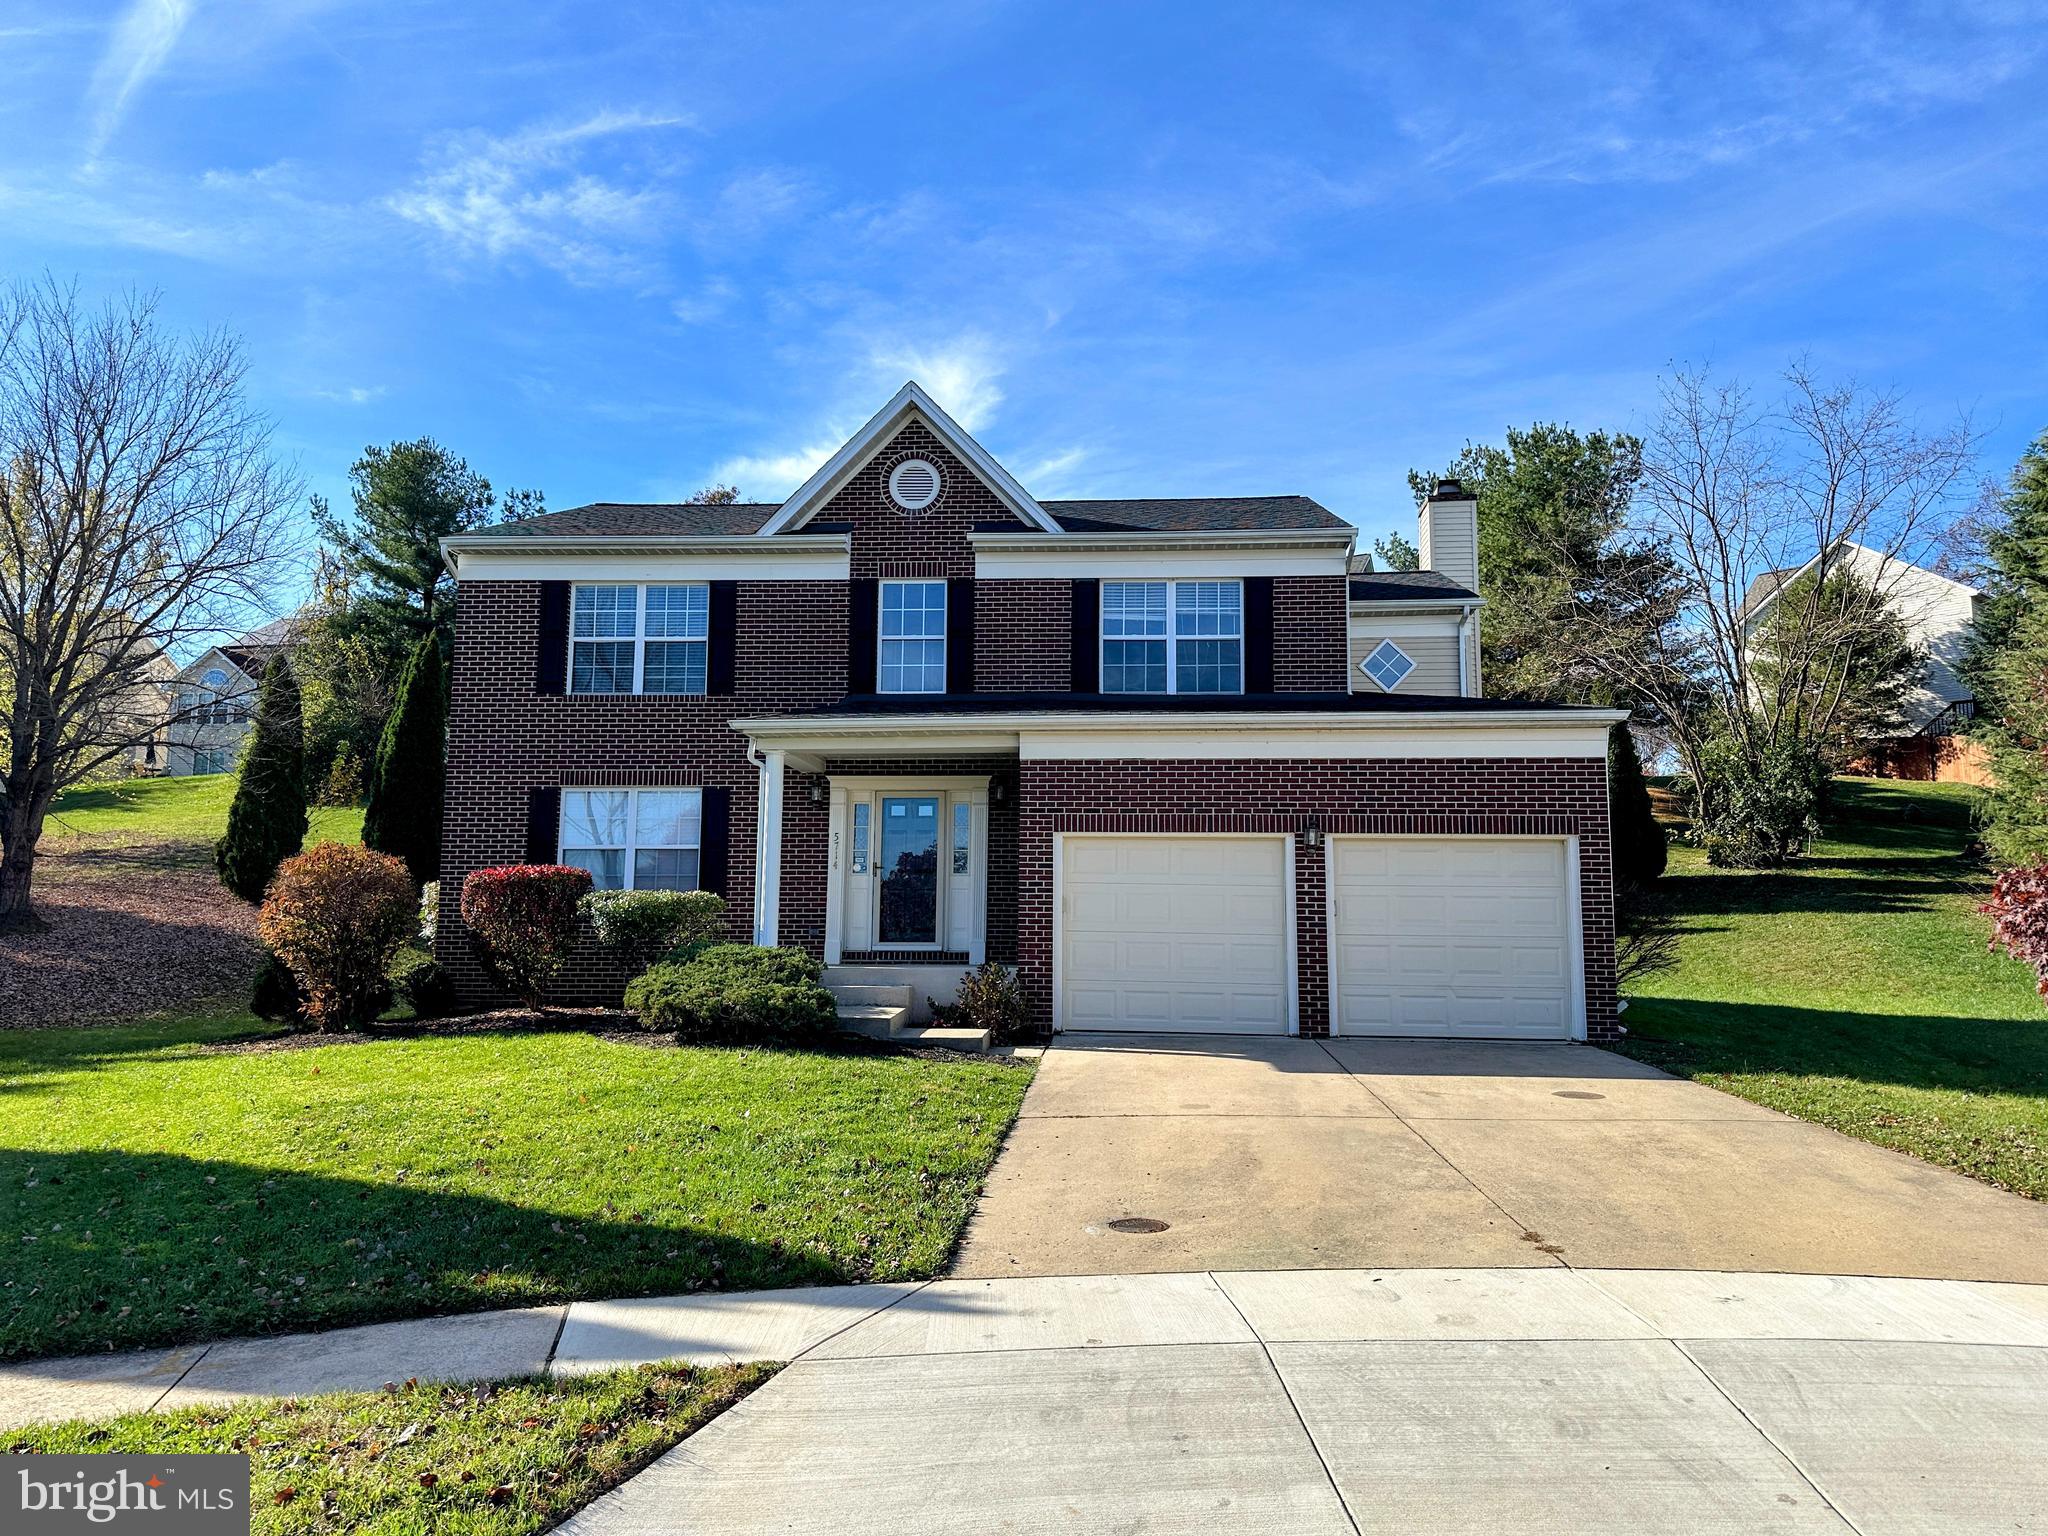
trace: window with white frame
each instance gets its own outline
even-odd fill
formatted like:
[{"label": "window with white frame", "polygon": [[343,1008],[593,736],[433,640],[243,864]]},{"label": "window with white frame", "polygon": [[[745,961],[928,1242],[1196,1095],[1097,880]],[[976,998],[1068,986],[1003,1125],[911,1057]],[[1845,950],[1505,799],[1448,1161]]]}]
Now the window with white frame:
[{"label": "window with white frame", "polygon": [[701,790],[694,788],[563,790],[561,800],[559,856],[561,863],[589,870],[596,889],[691,890],[700,886]]},{"label": "window with white frame", "polygon": [[195,751],[194,757],[193,774],[198,775],[208,775],[221,774],[228,772],[231,766],[231,754],[225,749]]},{"label": "window with white frame", "polygon": [[708,661],[709,589],[705,583],[635,585],[579,583],[572,590],[569,690],[581,694],[703,694],[706,690]]},{"label": "window with white frame", "polygon": [[1243,691],[1243,588],[1238,580],[1171,580],[1167,581],[1104,581],[1100,588],[1101,686],[1104,693],[1238,693]]},{"label": "window with white frame", "polygon": [[1383,639],[1361,662],[1361,669],[1386,691],[1393,691],[1415,667],[1413,660],[1390,639]]},{"label": "window with white frame", "polygon": [[946,661],[947,589],[944,581],[883,581],[880,590],[878,688],[882,693],[943,693],[946,686]]}]

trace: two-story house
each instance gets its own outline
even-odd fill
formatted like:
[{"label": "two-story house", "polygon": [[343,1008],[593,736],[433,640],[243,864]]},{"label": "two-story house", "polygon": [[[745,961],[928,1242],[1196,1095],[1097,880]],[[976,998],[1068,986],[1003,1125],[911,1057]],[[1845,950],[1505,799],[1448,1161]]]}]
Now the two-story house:
[{"label": "two-story house", "polygon": [[[459,920],[460,883],[475,868],[526,860],[580,864],[604,887],[711,888],[731,902],[734,937],[808,949],[837,985],[900,984],[945,999],[966,967],[989,957],[1016,966],[1034,1013],[1053,1029],[1607,1038],[1617,1027],[1604,761],[1611,711],[1490,702],[1479,695],[1474,502],[1448,481],[1421,508],[1424,573],[1353,571],[1356,529],[1304,496],[1041,502],[911,383],[786,501],[770,505],[590,505],[450,538],[444,548],[461,590],[452,690],[439,956],[471,998],[490,991]],[[617,991],[595,953],[573,973],[580,996]]]}]

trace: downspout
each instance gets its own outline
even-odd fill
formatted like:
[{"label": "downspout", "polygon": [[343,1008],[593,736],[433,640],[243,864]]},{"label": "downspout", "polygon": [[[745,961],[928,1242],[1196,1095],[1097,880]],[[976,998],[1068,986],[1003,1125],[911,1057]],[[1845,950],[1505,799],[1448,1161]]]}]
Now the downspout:
[{"label": "downspout", "polygon": [[1469,675],[1469,632],[1472,619],[1476,610],[1468,605],[1462,612],[1457,631],[1459,690],[1461,697],[1472,697]]}]

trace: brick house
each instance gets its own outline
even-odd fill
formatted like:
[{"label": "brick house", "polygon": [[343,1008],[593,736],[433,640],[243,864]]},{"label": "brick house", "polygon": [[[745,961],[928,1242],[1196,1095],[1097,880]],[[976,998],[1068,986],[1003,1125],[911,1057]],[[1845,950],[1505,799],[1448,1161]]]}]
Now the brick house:
[{"label": "brick house", "polygon": [[[581,863],[604,885],[707,887],[728,897],[734,937],[807,949],[838,988],[893,984],[945,999],[966,967],[990,958],[1016,966],[1037,1017],[1052,1028],[1603,1039],[1616,1030],[1605,776],[1608,711],[1489,702],[1479,693],[1475,504],[1445,481],[1419,514],[1424,572],[1376,573],[1354,553],[1356,530],[1304,496],[1038,502],[913,382],[780,505],[588,505],[446,540],[461,596],[452,690],[439,956],[472,1000],[490,992],[456,911],[462,877],[481,866],[521,861]],[[575,995],[597,1001],[620,986],[594,953],[572,969]]]}]

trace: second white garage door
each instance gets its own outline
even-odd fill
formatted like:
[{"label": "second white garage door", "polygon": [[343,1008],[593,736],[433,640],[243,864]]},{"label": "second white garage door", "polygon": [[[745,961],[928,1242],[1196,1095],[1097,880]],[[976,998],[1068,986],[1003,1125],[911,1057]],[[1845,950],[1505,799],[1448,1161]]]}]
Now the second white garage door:
[{"label": "second white garage door", "polygon": [[1062,1029],[1287,1034],[1291,971],[1287,950],[1287,844],[1283,838],[1068,836],[1061,841],[1062,901],[1059,939]]},{"label": "second white garage door", "polygon": [[1567,842],[1553,838],[1410,839],[1361,837],[1331,840],[1334,1031],[1338,1034],[1541,1039],[1572,1039],[1578,1016]]}]

